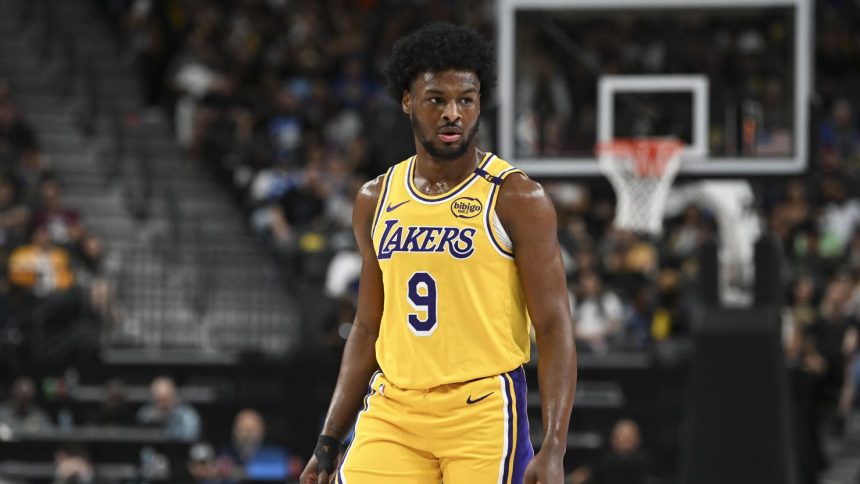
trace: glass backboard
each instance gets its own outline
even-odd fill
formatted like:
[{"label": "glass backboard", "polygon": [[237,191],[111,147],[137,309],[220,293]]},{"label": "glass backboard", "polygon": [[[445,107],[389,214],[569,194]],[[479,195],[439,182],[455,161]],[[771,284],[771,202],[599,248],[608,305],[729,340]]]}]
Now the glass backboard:
[{"label": "glass backboard", "polygon": [[812,73],[811,55],[812,0],[499,0],[499,152],[516,165],[535,176],[600,175],[594,149],[596,142],[617,137],[644,136],[655,137],[674,136],[686,143],[681,174],[710,175],[790,174],[804,171],[807,163],[809,111]]}]

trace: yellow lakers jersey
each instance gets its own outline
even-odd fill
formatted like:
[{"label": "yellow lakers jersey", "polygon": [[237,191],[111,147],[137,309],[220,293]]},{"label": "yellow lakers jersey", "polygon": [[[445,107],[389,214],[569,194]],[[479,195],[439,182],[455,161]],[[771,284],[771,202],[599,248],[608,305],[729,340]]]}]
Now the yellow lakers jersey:
[{"label": "yellow lakers jersey", "polygon": [[502,179],[519,170],[488,152],[473,174],[447,193],[433,197],[419,192],[413,181],[416,161],[414,156],[390,168],[384,178],[383,188],[375,210],[372,237],[384,284],[384,307],[376,351],[379,367],[393,384],[405,389],[425,389],[448,383],[461,382],[507,372],[528,361],[530,324],[520,279],[513,257],[513,247],[494,210]]}]

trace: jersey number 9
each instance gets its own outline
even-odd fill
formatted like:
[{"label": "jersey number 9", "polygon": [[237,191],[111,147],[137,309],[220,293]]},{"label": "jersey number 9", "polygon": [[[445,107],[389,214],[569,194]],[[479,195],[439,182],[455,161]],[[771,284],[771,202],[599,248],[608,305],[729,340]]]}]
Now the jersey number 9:
[{"label": "jersey number 9", "polygon": [[[412,313],[408,315],[408,323],[412,332],[418,336],[429,336],[434,332],[437,326],[437,288],[435,279],[428,272],[416,272],[410,278],[408,282],[408,298],[411,306],[418,313]],[[421,318],[422,314],[426,317]]]}]

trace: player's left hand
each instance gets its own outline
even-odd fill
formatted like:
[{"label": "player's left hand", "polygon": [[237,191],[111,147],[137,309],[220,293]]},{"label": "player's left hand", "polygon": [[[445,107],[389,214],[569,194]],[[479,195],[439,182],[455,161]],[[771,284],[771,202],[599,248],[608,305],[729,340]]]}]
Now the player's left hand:
[{"label": "player's left hand", "polygon": [[527,467],[524,476],[524,484],[563,484],[564,480],[563,459],[563,453],[552,452],[548,449],[541,449]]}]

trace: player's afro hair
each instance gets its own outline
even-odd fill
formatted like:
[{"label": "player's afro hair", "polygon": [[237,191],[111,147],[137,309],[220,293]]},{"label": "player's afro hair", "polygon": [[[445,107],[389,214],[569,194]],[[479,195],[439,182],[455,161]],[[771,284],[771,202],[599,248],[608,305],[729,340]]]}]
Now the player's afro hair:
[{"label": "player's afro hair", "polygon": [[483,37],[470,27],[453,25],[448,23],[431,23],[398,40],[394,45],[391,58],[385,70],[388,91],[394,100],[399,104],[404,90],[409,90],[414,79],[419,75],[426,72],[439,72],[450,69],[469,70],[475,72],[480,82],[481,100],[487,103],[491,101],[496,82],[495,60],[491,46]]}]

